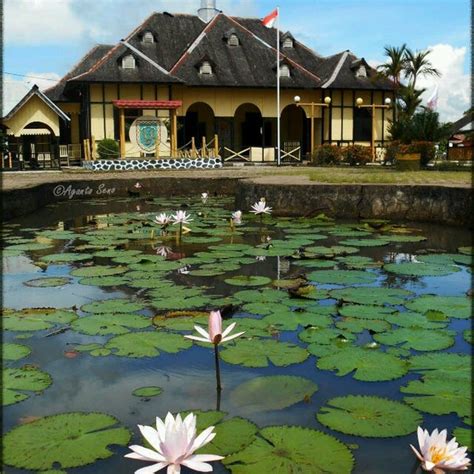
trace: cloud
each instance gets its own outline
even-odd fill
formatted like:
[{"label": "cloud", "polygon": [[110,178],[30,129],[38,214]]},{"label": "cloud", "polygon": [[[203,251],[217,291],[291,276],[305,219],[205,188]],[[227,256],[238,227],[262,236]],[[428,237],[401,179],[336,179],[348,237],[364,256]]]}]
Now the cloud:
[{"label": "cloud", "polygon": [[[465,71],[465,67],[467,48],[463,47],[457,48],[448,44],[437,44],[426,48],[432,51],[430,52],[429,59],[433,67],[439,70],[441,77],[429,76],[417,78],[417,89],[422,88],[426,89],[422,96],[423,101],[422,105],[426,105],[427,101],[433,92],[437,84],[438,86],[438,106],[437,111],[442,122],[453,122],[460,118],[463,114],[470,106],[471,102],[470,93],[470,77]],[[381,62],[373,59],[368,61],[369,65],[376,68]]]},{"label": "cloud", "polygon": [[53,72],[38,73],[36,72],[31,72],[26,74],[26,76],[31,76],[17,79],[13,76],[6,75],[3,85],[3,95],[4,93],[2,104],[3,105],[2,116],[5,116],[27,93],[35,84],[42,90],[44,90],[54,85],[60,79],[59,75]]}]

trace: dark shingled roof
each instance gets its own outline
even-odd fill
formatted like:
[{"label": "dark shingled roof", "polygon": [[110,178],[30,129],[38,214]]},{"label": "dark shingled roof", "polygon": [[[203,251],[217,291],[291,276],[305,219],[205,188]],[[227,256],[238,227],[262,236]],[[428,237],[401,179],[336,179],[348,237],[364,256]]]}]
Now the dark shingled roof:
[{"label": "dark shingled roof", "polygon": [[112,45],[103,45],[99,44],[90,50],[56,85],[44,91],[45,95],[52,100],[56,102],[67,101],[68,99],[64,94],[64,90],[67,84],[67,81],[73,77],[83,73],[90,69],[94,64],[105,56],[113,47]]},{"label": "dark shingled roof", "polygon": [[[221,13],[206,24],[198,16],[165,13],[153,13],[126,38],[127,42],[159,66],[155,67],[142,56],[121,43],[113,47],[104,45],[97,46],[56,86],[47,91],[48,95],[56,101],[64,100],[64,86],[68,81],[72,84],[81,82],[180,83],[191,86],[272,87],[276,86],[276,29],[264,27],[260,19],[251,18],[229,17]],[[281,48],[282,61],[290,67],[290,78],[281,78],[281,88],[314,88],[393,89],[393,85],[385,79],[380,79],[372,68],[367,68],[368,78],[356,77],[356,62],[367,63],[347,51],[324,58],[295,39],[293,48]],[[135,57],[137,68],[122,70],[121,60],[128,53]],[[199,75],[199,66],[205,59],[213,65],[213,75]],[[225,40],[234,32],[239,38],[240,46],[229,46]],[[149,44],[142,41],[143,36],[148,30],[153,34],[154,42]],[[290,32],[281,35],[280,42],[287,35],[292,37]]]}]

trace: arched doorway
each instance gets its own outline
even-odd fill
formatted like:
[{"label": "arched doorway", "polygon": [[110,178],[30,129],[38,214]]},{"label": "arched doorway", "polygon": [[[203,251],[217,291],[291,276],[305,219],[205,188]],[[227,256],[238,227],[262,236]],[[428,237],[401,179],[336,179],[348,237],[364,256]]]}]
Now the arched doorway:
[{"label": "arched doorway", "polygon": [[301,148],[301,155],[304,155],[309,149],[309,130],[307,117],[304,109],[293,104],[290,104],[283,109],[281,116],[281,141],[282,147],[286,152],[297,147],[296,143],[298,143]]},{"label": "arched doorway", "polygon": [[194,137],[198,147],[205,136],[207,144],[214,137],[215,131],[215,117],[214,112],[208,104],[201,102],[196,102],[189,107],[184,118],[184,122],[180,128],[178,139],[178,146],[182,146],[188,143]]},{"label": "arched doorway", "polygon": [[234,116],[234,150],[241,150],[250,147],[263,147],[263,122],[262,115],[259,108],[255,105],[250,103],[246,103],[239,106],[236,110]]}]

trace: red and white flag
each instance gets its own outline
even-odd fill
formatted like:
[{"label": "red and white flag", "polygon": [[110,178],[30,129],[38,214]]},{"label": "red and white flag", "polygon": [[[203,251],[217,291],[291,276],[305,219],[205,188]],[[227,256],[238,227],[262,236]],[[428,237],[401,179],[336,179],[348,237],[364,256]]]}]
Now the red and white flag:
[{"label": "red and white flag", "polygon": [[278,9],[276,9],[274,10],[262,20],[263,25],[267,27],[268,28],[272,28],[274,25],[278,17]]},{"label": "red and white flag", "polygon": [[436,85],[434,90],[430,97],[428,99],[427,103],[427,107],[432,110],[434,110],[437,108],[438,102],[438,85]]}]

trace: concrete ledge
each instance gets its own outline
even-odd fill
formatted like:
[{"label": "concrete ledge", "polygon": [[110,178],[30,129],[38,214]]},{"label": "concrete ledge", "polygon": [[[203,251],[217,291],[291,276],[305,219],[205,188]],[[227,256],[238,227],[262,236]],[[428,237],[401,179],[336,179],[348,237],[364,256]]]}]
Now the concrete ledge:
[{"label": "concrete ledge", "polygon": [[239,181],[236,197],[236,209],[249,209],[251,205],[262,197],[266,198],[268,205],[272,207],[275,215],[286,216],[312,216],[322,213],[335,218],[359,219],[364,218],[383,218],[399,221],[411,221],[437,223],[473,228],[474,219],[472,208],[472,190],[467,187],[451,187],[431,185],[382,185],[320,184],[308,182],[299,184],[277,183],[261,179]]}]

